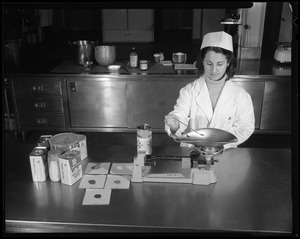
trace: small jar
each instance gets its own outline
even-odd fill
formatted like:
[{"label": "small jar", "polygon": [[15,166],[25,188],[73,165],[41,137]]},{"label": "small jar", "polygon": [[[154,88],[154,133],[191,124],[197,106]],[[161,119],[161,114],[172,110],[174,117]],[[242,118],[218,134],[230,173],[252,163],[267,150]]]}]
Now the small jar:
[{"label": "small jar", "polygon": [[161,57],[160,54],[157,53],[153,55],[154,57],[154,61],[155,63],[159,63],[161,61]]},{"label": "small jar", "polygon": [[146,60],[140,60],[140,70],[147,70],[148,68],[148,61]]},{"label": "small jar", "polygon": [[161,52],[159,53],[160,57],[160,61],[163,61],[164,60],[164,56],[163,52]]}]

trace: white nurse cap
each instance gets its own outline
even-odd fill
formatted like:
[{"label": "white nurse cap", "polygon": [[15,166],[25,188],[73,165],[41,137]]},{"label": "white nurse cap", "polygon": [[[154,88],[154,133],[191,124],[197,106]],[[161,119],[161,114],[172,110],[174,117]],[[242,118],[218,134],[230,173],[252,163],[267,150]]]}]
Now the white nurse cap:
[{"label": "white nurse cap", "polygon": [[208,47],[220,47],[222,48],[230,51],[233,52],[232,36],[229,34],[223,31],[218,31],[220,32],[216,32],[208,33],[204,36],[200,50],[203,48]]}]

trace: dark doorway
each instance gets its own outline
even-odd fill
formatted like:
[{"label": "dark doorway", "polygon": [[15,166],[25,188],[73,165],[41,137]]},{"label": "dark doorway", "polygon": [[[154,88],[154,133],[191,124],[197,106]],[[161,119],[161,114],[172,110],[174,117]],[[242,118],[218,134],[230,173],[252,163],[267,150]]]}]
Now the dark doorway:
[{"label": "dark doorway", "polygon": [[263,36],[262,44],[261,59],[271,59],[274,57],[274,53],[277,47],[276,41],[277,42],[278,41],[280,26],[281,20],[281,16],[283,3],[281,2],[267,2],[266,7],[265,18],[265,22]]}]

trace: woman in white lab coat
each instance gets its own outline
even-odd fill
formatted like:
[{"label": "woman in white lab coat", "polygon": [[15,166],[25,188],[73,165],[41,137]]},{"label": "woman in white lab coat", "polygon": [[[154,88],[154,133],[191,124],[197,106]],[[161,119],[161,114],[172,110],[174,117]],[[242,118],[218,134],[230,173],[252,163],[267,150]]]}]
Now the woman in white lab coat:
[{"label": "woman in white lab coat", "polygon": [[[196,63],[198,70],[199,78],[182,88],[173,111],[165,116],[165,129],[170,137],[177,138],[188,132],[188,128],[179,122],[179,120],[193,129],[208,128],[216,128],[224,130],[231,133],[237,137],[238,141],[235,143],[231,143],[224,145],[224,149],[235,147],[244,142],[251,136],[254,131],[255,122],[253,105],[251,97],[244,89],[232,81],[231,78],[234,74],[236,62],[233,52],[232,36],[222,31],[205,34],[201,47],[201,52]],[[191,146],[183,143],[182,142],[181,146]]]}]

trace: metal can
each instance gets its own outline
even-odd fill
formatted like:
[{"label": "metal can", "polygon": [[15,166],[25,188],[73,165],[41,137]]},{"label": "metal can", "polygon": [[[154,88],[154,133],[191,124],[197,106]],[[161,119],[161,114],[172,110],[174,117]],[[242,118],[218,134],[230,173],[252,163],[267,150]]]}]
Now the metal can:
[{"label": "metal can", "polygon": [[157,53],[153,55],[154,57],[154,61],[155,63],[159,63],[161,60],[160,54],[158,53]]},{"label": "metal can", "polygon": [[30,160],[30,164],[31,168],[32,176],[33,181],[40,182],[46,181],[46,180],[48,176],[48,172],[47,153],[47,148],[45,147],[35,147],[29,156]]},{"label": "metal can", "polygon": [[148,68],[148,61],[146,60],[140,60],[140,70],[147,70]]},{"label": "metal can", "polygon": [[137,153],[139,153],[141,151],[145,151],[146,155],[152,155],[152,127],[148,124],[144,124],[137,127]]},{"label": "metal can", "polygon": [[46,147],[48,151],[50,148],[50,146],[49,141],[52,136],[53,135],[41,135],[38,141],[37,145],[40,147]]},{"label": "metal can", "polygon": [[88,154],[87,153],[87,137],[85,135],[79,134],[78,133],[79,139],[79,146],[81,154],[81,160],[85,160],[83,159],[87,158]]},{"label": "metal can", "polygon": [[61,180],[59,166],[59,158],[60,152],[61,151],[52,149],[48,151],[48,163],[49,173],[50,179],[54,182],[59,182]]}]

